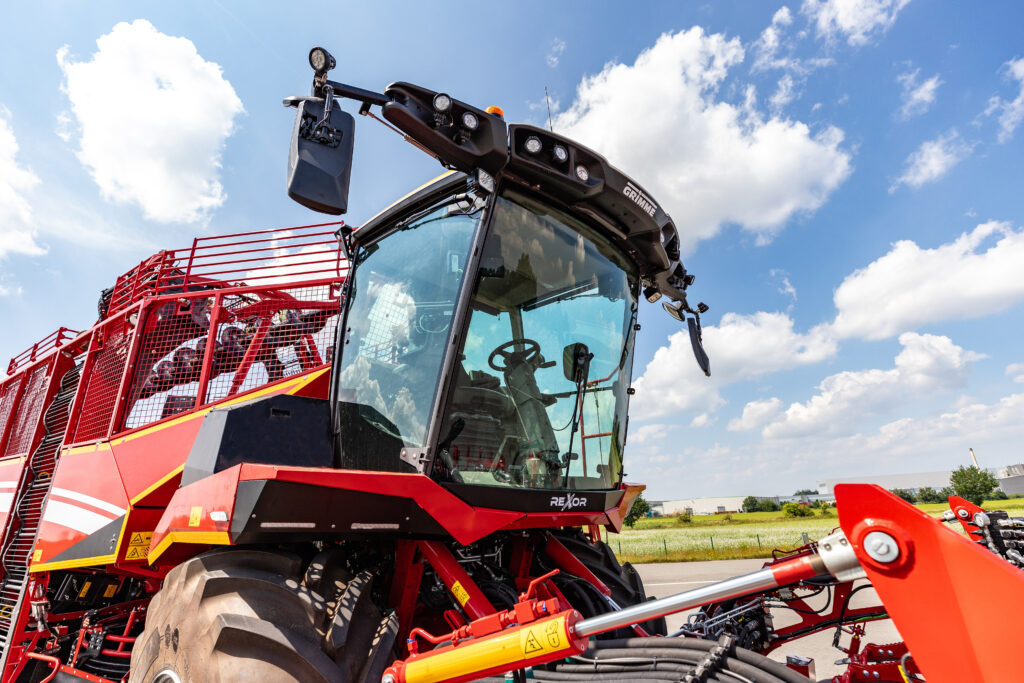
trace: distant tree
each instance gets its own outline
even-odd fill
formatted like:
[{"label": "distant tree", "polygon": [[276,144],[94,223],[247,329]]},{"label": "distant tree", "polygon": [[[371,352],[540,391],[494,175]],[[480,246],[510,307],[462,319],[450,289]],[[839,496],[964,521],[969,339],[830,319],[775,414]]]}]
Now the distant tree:
[{"label": "distant tree", "polygon": [[650,504],[644,499],[642,493],[635,498],[629,511],[623,521],[626,526],[633,527],[639,518],[647,516],[650,511]]},{"label": "distant tree", "polygon": [[757,510],[763,512],[774,512],[780,510],[780,506],[774,501],[770,499],[763,499],[757,502]]},{"label": "distant tree", "polygon": [[830,507],[826,504],[820,508],[820,515],[824,517],[829,517],[834,515]]},{"label": "distant tree", "polygon": [[955,494],[976,505],[980,506],[997,486],[998,482],[994,476],[988,472],[973,465],[969,467],[960,466],[951,474],[950,483]]},{"label": "distant tree", "polygon": [[987,496],[987,500],[1006,500],[1010,497],[998,487],[992,493]]},{"label": "distant tree", "polygon": [[939,502],[947,502],[950,496],[956,495],[955,491],[950,485],[939,490],[938,493],[940,500]]},{"label": "distant tree", "polygon": [[922,487],[918,490],[917,497],[920,503],[941,503],[946,502],[946,498],[943,498],[940,492],[931,487]]},{"label": "distant tree", "polygon": [[786,503],[781,507],[786,517],[801,517],[812,516],[813,512],[809,506],[799,504],[799,503],[792,502],[790,503]]},{"label": "distant tree", "polygon": [[759,501],[757,497],[751,495],[744,498],[741,508],[745,512],[753,512],[757,510]]},{"label": "distant tree", "polygon": [[818,491],[811,489],[801,489],[796,491],[794,495],[798,496],[817,495]]},{"label": "distant tree", "polygon": [[680,513],[677,517],[677,522],[684,524],[688,524],[692,522],[692,514],[688,510],[684,510],[684,512]]},{"label": "distant tree", "polygon": [[891,493],[899,497],[909,503],[913,504],[917,502],[917,497],[911,490],[899,488],[895,488],[891,489]]}]

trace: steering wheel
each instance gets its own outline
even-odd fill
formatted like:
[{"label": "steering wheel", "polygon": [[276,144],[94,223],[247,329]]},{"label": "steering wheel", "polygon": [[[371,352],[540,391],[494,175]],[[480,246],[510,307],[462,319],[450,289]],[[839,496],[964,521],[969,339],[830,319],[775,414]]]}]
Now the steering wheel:
[{"label": "steering wheel", "polygon": [[[516,360],[524,362],[534,359],[540,352],[540,346],[538,342],[534,340],[525,338],[517,338],[509,341],[500,345],[491,352],[488,358],[488,364],[492,369],[503,372],[508,368],[511,361]],[[511,350],[514,346],[527,346],[523,351],[517,351]],[[495,360],[500,357],[504,360],[504,365],[498,365]]]}]

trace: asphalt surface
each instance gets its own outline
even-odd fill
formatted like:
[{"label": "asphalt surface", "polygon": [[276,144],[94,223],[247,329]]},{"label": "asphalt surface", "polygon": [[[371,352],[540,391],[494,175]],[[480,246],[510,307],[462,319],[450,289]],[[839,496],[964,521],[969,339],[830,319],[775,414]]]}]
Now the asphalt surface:
[{"label": "asphalt surface", "polygon": [[[764,560],[755,559],[676,563],[663,563],[635,565],[643,580],[648,597],[663,597],[761,569]],[[836,665],[834,661],[846,655],[832,647],[833,629],[797,640],[772,652],[770,658],[784,662],[787,654],[813,658],[815,662],[815,672],[817,680],[827,680],[845,670],[845,665]],[[902,640],[890,619],[867,623],[864,643],[890,643]],[[773,627],[778,628],[799,622],[798,616],[788,609],[772,609]],[[851,607],[857,607],[880,604],[874,590],[868,589],[859,592],[851,598]],[[695,610],[668,616],[668,627],[670,632],[686,623],[686,616]],[[826,604],[823,595],[807,601],[813,609],[820,609]],[[849,642],[849,635],[844,635],[841,642],[845,645]]]}]

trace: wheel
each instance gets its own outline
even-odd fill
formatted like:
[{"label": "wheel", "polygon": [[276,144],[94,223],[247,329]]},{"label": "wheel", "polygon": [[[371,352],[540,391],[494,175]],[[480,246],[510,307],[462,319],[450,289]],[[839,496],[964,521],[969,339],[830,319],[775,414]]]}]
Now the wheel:
[{"label": "wheel", "polygon": [[301,559],[291,554],[249,549],[222,549],[201,555],[173,568],[149,606],[145,628],[132,652],[130,682],[161,683],[265,681],[269,683],[342,682],[378,681],[391,659],[398,626],[394,615],[383,617],[369,597],[373,576],[368,572],[351,577],[332,551],[318,554],[304,572]]},{"label": "wheel", "polygon": [[[550,532],[585,566],[610,589],[612,598],[618,606],[623,608],[647,601],[640,574],[628,562],[621,566],[611,548],[604,542],[593,543],[583,533],[581,529],[570,529],[554,530]],[[601,594],[592,585],[580,580],[586,586],[578,586],[569,592],[586,591],[584,610],[589,604],[600,605],[600,613],[610,611],[611,607],[603,599],[599,601]],[[660,617],[640,624],[650,635],[667,635],[667,625],[664,617]],[[629,637],[635,635],[630,629],[620,629],[605,636],[610,638]]]},{"label": "wheel", "polygon": [[[525,338],[516,338],[500,345],[489,354],[488,365],[493,369],[502,372],[512,366],[513,362],[520,363],[530,361],[540,353],[540,346],[537,341]],[[511,350],[517,346],[525,346],[525,350],[519,351]],[[497,358],[503,359],[504,365],[497,365]]]}]

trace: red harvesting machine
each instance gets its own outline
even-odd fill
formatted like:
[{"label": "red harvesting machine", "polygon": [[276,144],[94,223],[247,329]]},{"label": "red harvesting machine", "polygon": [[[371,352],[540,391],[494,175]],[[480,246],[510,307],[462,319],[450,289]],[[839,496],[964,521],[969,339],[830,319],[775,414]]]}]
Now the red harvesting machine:
[{"label": "red harvesting machine", "polygon": [[[845,680],[1018,681],[1013,632],[998,615],[1018,613],[1024,594],[1011,536],[989,533],[985,549],[872,486],[837,488],[841,530],[747,575],[650,601],[634,567],[619,564],[600,531],[618,532],[641,486],[622,481],[638,303],[665,298],[664,310],[688,327],[698,365],[711,374],[699,327],[706,305],[690,306],[676,227],[650,194],[595,152],[571,140],[405,82],[377,93],[327,79],[334,58],[315,47],[313,94],[284,100],[297,110],[289,157],[288,194],[310,209],[337,215],[346,210],[355,120],[338,103],[352,99],[449,169],[354,230],[340,222],[196,239],[190,248],[160,252],[125,273],[100,297],[98,321],[82,333],[62,328],[11,361],[0,398],[0,681],[182,682],[187,681],[471,681],[492,675],[553,680],[809,681],[805,663],[778,664],[763,655],[794,638],[837,626],[854,630]],[[826,589],[842,607],[788,629],[772,629],[769,599],[795,604]],[[863,619],[893,617],[907,644],[858,647]],[[867,575],[885,606],[864,610],[847,606],[855,582]],[[701,606],[682,630],[668,634],[664,615]]]}]

